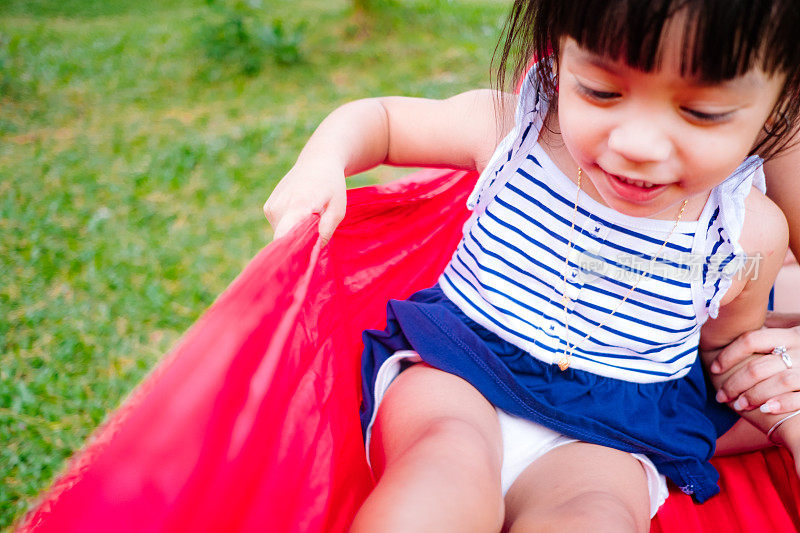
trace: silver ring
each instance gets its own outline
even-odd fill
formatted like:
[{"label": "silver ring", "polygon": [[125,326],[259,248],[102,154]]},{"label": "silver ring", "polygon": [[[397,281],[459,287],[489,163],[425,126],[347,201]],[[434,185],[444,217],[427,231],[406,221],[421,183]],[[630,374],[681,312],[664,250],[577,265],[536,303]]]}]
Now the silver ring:
[{"label": "silver ring", "polygon": [[782,345],[774,347],[771,353],[779,356],[788,369],[792,369],[793,363],[791,357],[788,355],[786,347]]}]

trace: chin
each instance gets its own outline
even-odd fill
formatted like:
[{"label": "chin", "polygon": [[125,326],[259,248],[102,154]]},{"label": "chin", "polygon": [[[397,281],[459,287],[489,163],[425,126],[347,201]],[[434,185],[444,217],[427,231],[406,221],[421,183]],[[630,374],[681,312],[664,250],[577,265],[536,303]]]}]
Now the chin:
[{"label": "chin", "polygon": [[614,202],[610,202],[606,201],[607,205],[612,209],[622,214],[633,217],[642,218],[650,218],[656,215],[665,209],[651,206],[637,205],[632,205],[628,203],[618,201]]},{"label": "chin", "polygon": [[607,206],[616,211],[625,215],[641,218],[652,218],[670,209],[674,202],[669,201],[674,197],[672,187],[666,186],[647,199],[647,192],[643,195],[626,191],[617,191],[614,186],[610,183],[614,178],[604,172],[599,184],[594,179],[592,182],[597,192]]},{"label": "chin", "polygon": [[668,202],[658,201],[661,198],[653,199],[657,201],[644,202],[633,202],[620,198],[611,191],[601,190],[597,190],[606,205],[615,211],[628,216],[640,218],[651,218],[671,208],[671,204]]}]

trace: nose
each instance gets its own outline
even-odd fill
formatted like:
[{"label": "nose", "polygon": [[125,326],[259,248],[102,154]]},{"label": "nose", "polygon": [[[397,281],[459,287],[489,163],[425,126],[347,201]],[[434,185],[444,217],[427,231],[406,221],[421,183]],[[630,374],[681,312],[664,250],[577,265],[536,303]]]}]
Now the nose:
[{"label": "nose", "polygon": [[608,140],[608,148],[626,159],[636,163],[659,162],[665,161],[669,157],[672,150],[672,145],[668,136],[656,123],[643,117],[639,117],[626,121],[616,126],[610,133]]}]

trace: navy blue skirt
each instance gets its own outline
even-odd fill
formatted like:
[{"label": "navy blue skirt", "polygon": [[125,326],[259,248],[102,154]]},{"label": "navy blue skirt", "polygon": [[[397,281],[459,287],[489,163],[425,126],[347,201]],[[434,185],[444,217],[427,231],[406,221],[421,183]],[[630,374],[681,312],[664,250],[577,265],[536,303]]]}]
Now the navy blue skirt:
[{"label": "navy blue skirt", "polygon": [[562,372],[556,366],[541,361],[482,327],[464,314],[437,286],[416,293],[405,301],[391,300],[387,305],[387,327],[384,331],[368,330],[363,333],[365,348],[362,360],[363,402],[361,408],[362,429],[366,432],[375,408],[375,383],[381,365],[397,350],[414,350],[431,366],[459,376],[468,381],[494,405],[512,414],[525,418],[582,441],[647,455],[661,472],[697,501],[702,502],[718,492],[718,473],[708,462],[714,452],[717,437],[729,429],[738,418],[734,412],[714,400],[714,390],[705,378],[699,359],[684,378],[656,383],[639,383],[624,381],[570,368]]}]

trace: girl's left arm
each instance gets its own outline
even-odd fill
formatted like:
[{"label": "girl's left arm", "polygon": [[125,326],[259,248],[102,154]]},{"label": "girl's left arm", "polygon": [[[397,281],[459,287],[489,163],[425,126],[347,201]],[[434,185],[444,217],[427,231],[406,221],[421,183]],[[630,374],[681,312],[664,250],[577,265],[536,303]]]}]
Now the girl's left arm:
[{"label": "girl's left arm", "polygon": [[[754,189],[747,199],[745,205],[746,215],[740,243],[750,259],[741,272],[746,272],[744,279],[736,279],[724,298],[717,318],[706,322],[701,331],[700,350],[704,365],[709,367],[721,351],[738,337],[752,335],[764,325],[770,290],[783,263],[788,241],[788,227],[783,213],[773,202]],[[752,354],[722,372],[712,372],[718,368],[712,367],[711,380],[718,389],[731,374],[741,371],[756,374],[763,365],[776,363],[772,359],[779,357],[760,354]],[[757,410],[743,411],[741,403],[736,404],[737,398],[728,398],[729,402],[744,418],[763,431],[767,430],[783,416],[765,413]],[[800,430],[797,430],[797,448],[786,434],[784,441],[794,449],[800,450]],[[780,438],[782,432],[776,431],[776,436]]]},{"label": "girl's left arm", "polygon": [[[800,137],[790,143],[791,149],[764,163],[768,196],[784,213],[789,229],[789,246],[795,257],[800,259],[800,195],[796,186],[800,178]],[[766,353],[776,346],[785,346],[793,356],[800,352],[800,314],[783,314],[769,313],[764,328],[755,333],[741,336],[721,351],[711,370],[725,372],[755,353]],[[725,397],[735,398],[745,394],[753,406],[759,406],[768,400],[780,398],[785,401],[776,402],[773,412],[786,412],[800,408],[800,383],[794,383],[790,389],[774,380],[775,373],[764,369],[763,373],[749,375],[743,372],[733,373],[720,389]]]}]

